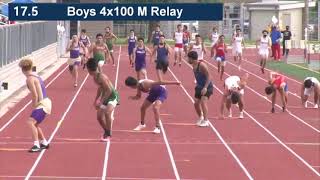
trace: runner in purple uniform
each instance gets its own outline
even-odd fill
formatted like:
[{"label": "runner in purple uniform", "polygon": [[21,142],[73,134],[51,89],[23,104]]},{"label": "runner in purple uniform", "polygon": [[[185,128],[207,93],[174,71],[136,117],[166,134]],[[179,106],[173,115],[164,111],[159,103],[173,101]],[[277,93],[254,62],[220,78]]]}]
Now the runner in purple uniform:
[{"label": "runner in purple uniform", "polygon": [[134,100],[137,100],[141,98],[141,94],[142,92],[147,93],[149,93],[148,97],[145,100],[141,107],[141,121],[139,125],[133,130],[138,131],[139,131],[145,128],[146,127],[145,122],[145,115],[147,108],[151,105],[153,105],[153,108],[155,120],[156,124],[153,133],[158,134],[161,132],[160,129],[160,110],[161,106],[167,98],[167,91],[164,85],[179,85],[182,83],[175,81],[155,81],[146,79],[138,80],[132,77],[128,77],[125,81],[126,86],[128,86],[134,89],[137,89],[137,94],[134,96],[129,97]]},{"label": "runner in purple uniform", "polygon": [[44,119],[45,119],[46,115],[51,113],[51,101],[47,96],[45,85],[42,79],[38,76],[32,73],[32,71],[33,63],[31,59],[24,59],[20,61],[19,65],[23,73],[26,77],[26,83],[28,88],[31,93],[32,97],[32,102],[33,110],[27,122],[32,131],[32,135],[34,142],[34,146],[28,151],[31,152],[38,152],[42,150],[43,149],[48,149],[49,145],[45,138],[43,132],[39,126]]},{"label": "runner in purple uniform", "polygon": [[80,52],[81,60],[81,65],[83,66],[83,70],[85,68],[86,60],[86,56],[85,52],[88,52],[88,48],[91,46],[91,42],[89,37],[86,34],[86,29],[82,29],[81,32],[79,39],[80,42],[84,45],[85,49],[81,48]]},{"label": "runner in purple uniform", "polygon": [[[80,66],[81,62],[80,52],[80,48],[86,49],[84,45],[80,42],[78,37],[77,35],[73,35],[71,40],[70,41],[68,45],[67,52],[71,51],[70,52],[70,57],[68,61],[70,73],[71,73],[74,80],[74,87],[77,87],[78,75],[78,67]],[[87,53],[85,49],[85,54]]]},{"label": "runner in purple uniform", "polygon": [[137,79],[140,80],[142,75],[145,76],[142,78],[147,79],[146,64],[146,53],[148,52],[151,59],[151,52],[149,48],[145,47],[144,43],[144,39],[140,37],[139,39],[138,37],[138,46],[133,50],[133,54],[135,61],[135,70],[137,74]]},{"label": "runner in purple uniform", "polygon": [[134,33],[134,30],[130,30],[130,37],[129,35],[127,39],[128,43],[128,48],[129,58],[130,64],[133,68],[134,67],[133,56],[133,51],[136,46],[137,38]]}]

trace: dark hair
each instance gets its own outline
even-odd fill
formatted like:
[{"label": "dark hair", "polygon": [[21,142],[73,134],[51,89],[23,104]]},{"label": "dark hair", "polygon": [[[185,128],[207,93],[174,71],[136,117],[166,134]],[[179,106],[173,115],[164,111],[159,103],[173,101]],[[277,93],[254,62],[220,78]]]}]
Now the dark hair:
[{"label": "dark hair", "polygon": [[241,33],[241,29],[240,28],[236,28],[236,31],[240,31]]},{"label": "dark hair", "polygon": [[163,37],[165,38],[165,35],[162,34],[158,36],[160,37],[158,38]]},{"label": "dark hair", "polygon": [[133,28],[132,30],[131,28],[130,32],[134,32]]},{"label": "dark hair", "polygon": [[140,37],[139,36],[138,41],[142,40],[144,43],[144,38]]},{"label": "dark hair", "polygon": [[133,87],[137,85],[138,83],[137,79],[136,79],[133,77],[130,76],[126,78],[125,83],[126,86]]},{"label": "dark hair", "polygon": [[240,94],[237,92],[233,91],[232,93],[231,91],[231,100],[232,104],[237,104],[239,102],[240,98]]},{"label": "dark hair", "polygon": [[263,30],[262,33],[265,33],[265,31],[268,35],[268,31],[267,30]]},{"label": "dark hair", "polygon": [[201,37],[198,33],[195,37],[195,38],[200,37]]},{"label": "dark hair", "polygon": [[312,84],[313,84],[311,80],[312,79],[308,79],[304,81],[304,87],[307,88],[311,88]]},{"label": "dark hair", "polygon": [[94,58],[90,58],[90,60],[89,58],[86,64],[87,69],[90,71],[96,71],[97,70],[97,66],[98,66],[97,62]]},{"label": "dark hair", "polygon": [[268,95],[272,94],[274,91],[274,89],[272,85],[271,86],[267,86],[265,89],[265,93]]},{"label": "dark hair", "polygon": [[193,51],[191,51],[188,53],[188,57],[192,59],[193,60],[197,60],[198,59],[198,55],[197,52]]},{"label": "dark hair", "polygon": [[188,29],[188,26],[187,25],[183,25],[184,28],[187,29]]},{"label": "dark hair", "polygon": [[158,24],[155,26],[160,28],[160,25]]},{"label": "dark hair", "polygon": [[86,29],[82,29],[81,32],[86,33]]},{"label": "dark hair", "polygon": [[102,37],[104,36],[100,33],[99,32],[96,36],[97,39],[100,35]]},{"label": "dark hair", "polygon": [[177,27],[181,27],[183,25],[179,24],[178,23]]},{"label": "dark hair", "polygon": [[219,38],[219,39],[226,36],[223,35],[220,35]]}]

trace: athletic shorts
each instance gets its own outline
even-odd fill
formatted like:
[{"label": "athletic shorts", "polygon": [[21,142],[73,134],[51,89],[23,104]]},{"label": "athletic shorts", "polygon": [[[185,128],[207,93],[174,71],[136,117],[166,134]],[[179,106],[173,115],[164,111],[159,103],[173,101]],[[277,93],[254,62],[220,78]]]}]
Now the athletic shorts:
[{"label": "athletic shorts", "polygon": [[159,70],[163,70],[161,71],[166,72],[168,68],[169,64],[168,60],[163,60],[159,61],[161,60],[156,60],[156,69]]},{"label": "athletic shorts", "polygon": [[43,108],[39,109],[34,109],[32,112],[30,117],[34,119],[35,121],[36,119],[37,124],[40,124],[45,118],[47,114],[43,109]]},{"label": "athletic shorts", "polygon": [[304,95],[309,96],[310,96],[313,90],[313,86],[312,88],[305,88],[304,91]]},{"label": "athletic shorts", "polygon": [[142,69],[146,69],[146,63],[144,62],[137,62],[136,60],[135,65],[135,71],[138,72],[142,70]]},{"label": "athletic shorts", "polygon": [[[203,88],[203,87],[196,86],[195,89],[195,93],[194,97],[197,99],[201,99],[202,95],[201,96],[201,92]],[[213,86],[211,82],[209,86],[208,86],[206,94],[203,96],[207,96],[206,97],[210,98],[210,97],[213,93]]]},{"label": "athletic shorts", "polygon": [[81,60],[80,56],[77,58],[69,58],[67,62],[68,65],[71,66],[75,66],[75,65],[79,66],[81,64]]},{"label": "athletic shorts", "polygon": [[182,52],[183,50],[183,44],[175,44],[174,51],[176,52],[180,52],[178,51]]},{"label": "athletic shorts", "polygon": [[105,108],[109,105],[112,105],[113,107],[117,107],[115,106],[119,105],[119,95],[117,91],[113,90],[112,93],[109,98],[104,99],[101,105],[100,106],[101,109],[107,109]]},{"label": "athletic shorts", "polygon": [[158,85],[154,86],[150,89],[148,97],[146,99],[150,102],[152,103],[158,100],[159,100],[163,103],[167,98],[167,91],[165,87],[161,85]]},{"label": "athletic shorts", "polygon": [[242,48],[238,49],[234,49],[233,47],[232,51],[232,55],[235,56],[242,55]]},{"label": "athletic shorts", "polygon": [[261,56],[268,57],[269,53],[269,50],[267,49],[260,49],[259,52],[260,57]]}]

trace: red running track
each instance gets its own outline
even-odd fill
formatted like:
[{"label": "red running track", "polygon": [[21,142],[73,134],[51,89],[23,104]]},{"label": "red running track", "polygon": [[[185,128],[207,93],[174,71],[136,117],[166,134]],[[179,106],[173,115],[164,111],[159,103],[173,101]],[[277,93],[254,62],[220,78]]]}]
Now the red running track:
[{"label": "red running track", "polygon": [[[247,114],[243,120],[237,119],[238,110],[233,107],[233,113],[236,118],[221,120],[217,119],[221,98],[222,82],[219,81],[215,63],[208,61],[208,65],[216,88],[209,102],[209,114],[211,126],[206,128],[199,128],[194,125],[197,118],[194,111],[192,100],[194,92],[194,80],[191,68],[185,62],[182,67],[171,67],[171,71],[166,72],[165,79],[182,81],[182,86],[167,86],[169,98],[161,108],[162,132],[159,136],[151,133],[154,126],[154,121],[151,107],[147,113],[147,127],[145,131],[139,132],[131,131],[139,122],[139,108],[143,100],[133,101],[127,98],[136,92],[124,86],[124,79],[129,75],[135,76],[135,72],[129,65],[126,47],[116,47],[115,52],[115,58],[118,67],[107,65],[103,69],[120,92],[120,104],[115,111],[115,119],[113,127],[113,137],[110,143],[98,142],[102,132],[96,120],[95,113],[92,103],[96,90],[96,86],[93,82],[91,77],[87,77],[87,72],[80,70],[79,88],[73,88],[70,74],[62,67],[45,82],[50,82],[53,78],[59,75],[48,88],[48,93],[53,102],[53,112],[42,126],[48,139],[52,140],[50,149],[39,153],[30,154],[26,152],[32,143],[30,131],[25,122],[31,111],[29,106],[17,114],[31,98],[28,96],[20,102],[0,120],[0,179],[21,179],[27,176],[33,179],[120,179],[154,180],[175,179],[291,179],[319,179],[320,162],[319,153],[320,144],[319,139],[319,118],[315,119],[319,114],[319,110],[311,109],[306,110],[299,107],[300,103],[299,98],[291,94],[288,109],[291,114],[281,112],[278,108],[276,114],[269,113],[271,104],[262,97],[266,77],[259,72],[259,68],[253,64],[257,61],[257,56],[248,52],[247,61],[243,62],[243,71],[239,72],[230,62],[227,66],[226,73],[233,75],[241,75],[246,71],[255,75],[250,75],[249,84],[245,94],[246,110]],[[291,93],[299,93],[300,84],[291,79],[289,85]],[[148,63],[148,77],[155,80],[154,63]]]}]

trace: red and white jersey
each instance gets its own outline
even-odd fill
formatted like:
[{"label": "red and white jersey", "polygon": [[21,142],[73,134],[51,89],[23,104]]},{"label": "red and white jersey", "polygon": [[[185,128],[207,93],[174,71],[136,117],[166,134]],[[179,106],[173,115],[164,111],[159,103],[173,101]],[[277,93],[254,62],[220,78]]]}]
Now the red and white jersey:
[{"label": "red and white jersey", "polygon": [[175,43],[178,44],[182,44],[183,42],[183,32],[175,32]]}]

